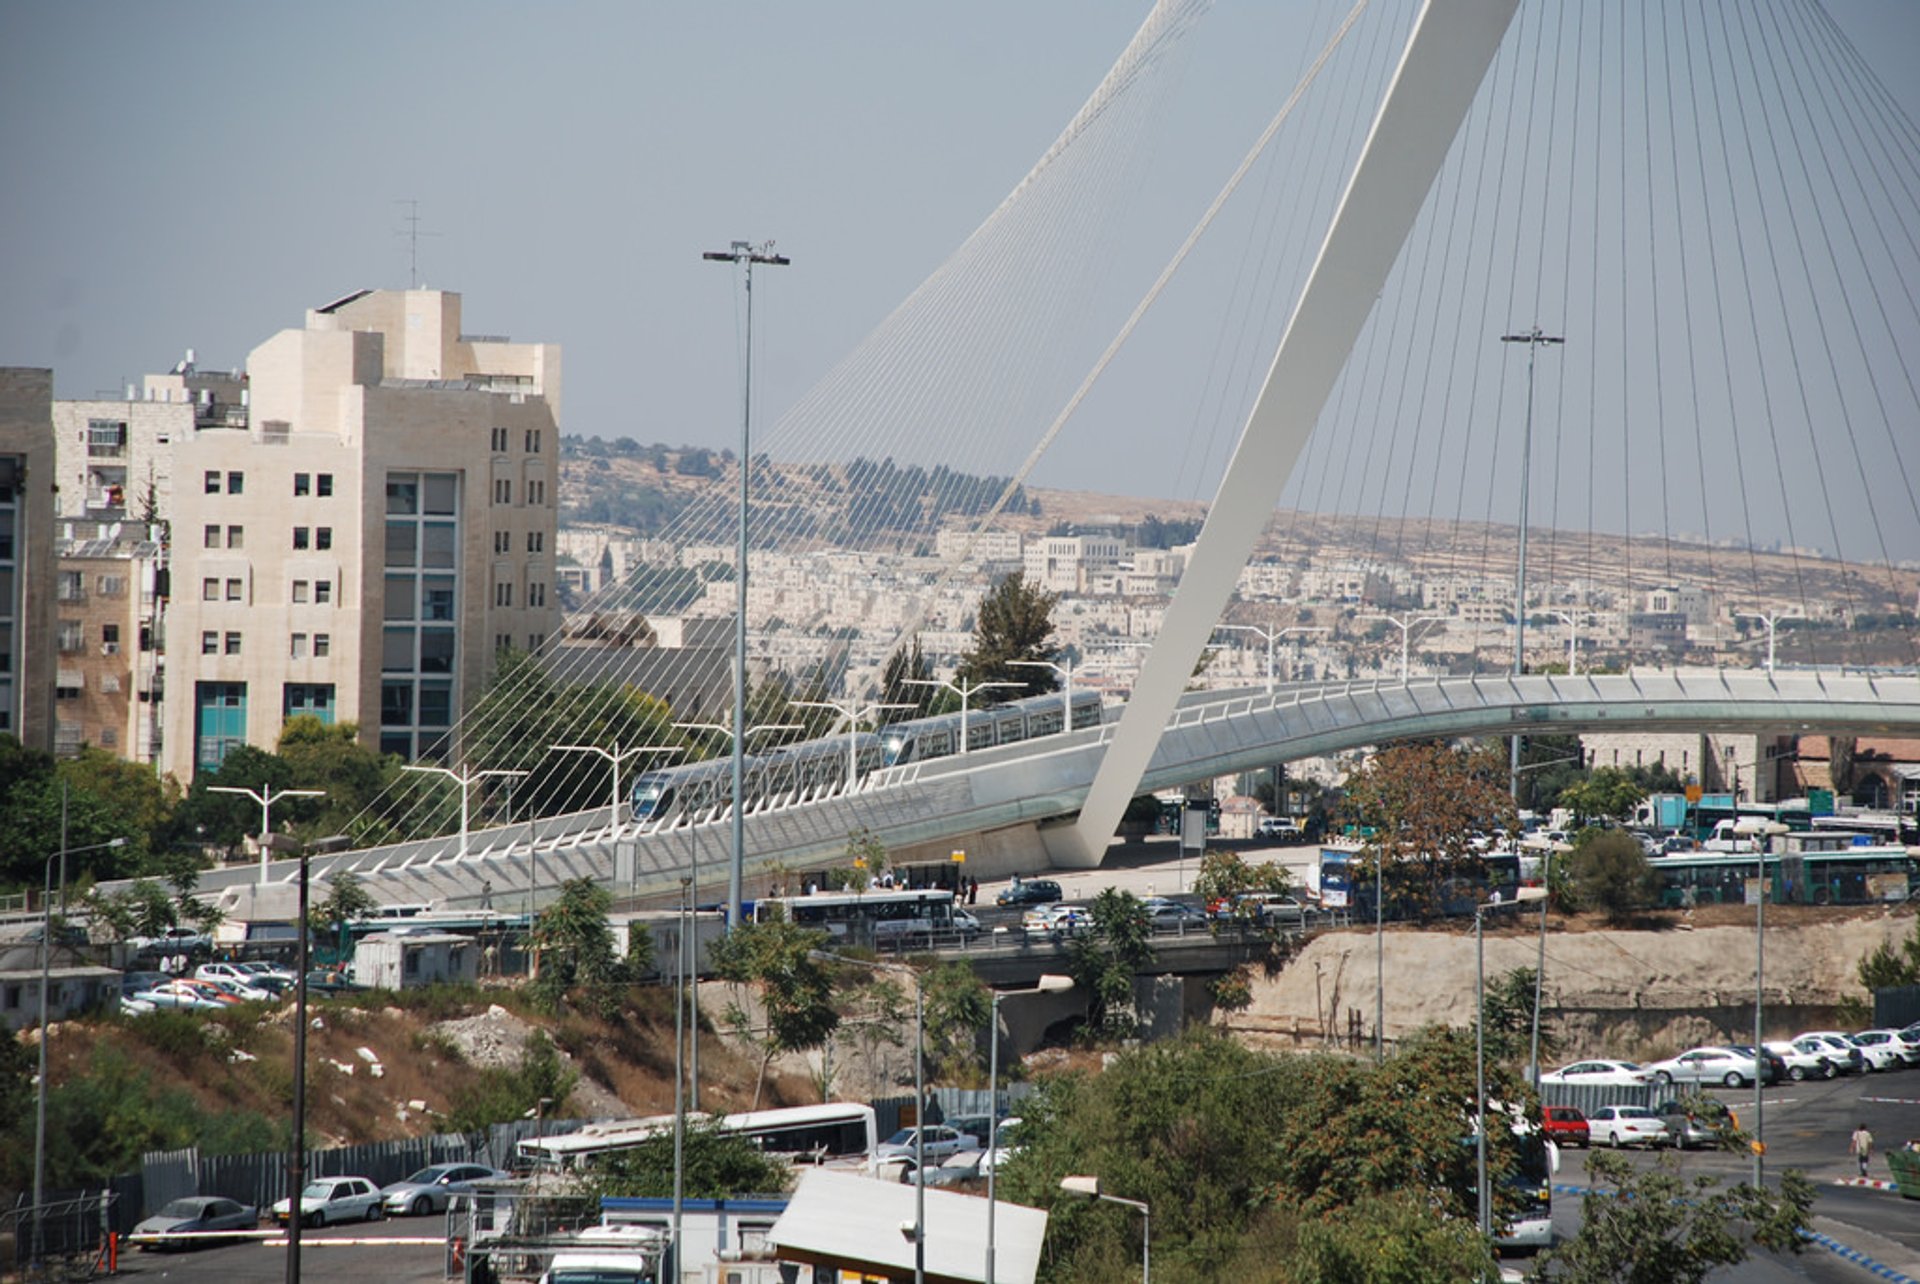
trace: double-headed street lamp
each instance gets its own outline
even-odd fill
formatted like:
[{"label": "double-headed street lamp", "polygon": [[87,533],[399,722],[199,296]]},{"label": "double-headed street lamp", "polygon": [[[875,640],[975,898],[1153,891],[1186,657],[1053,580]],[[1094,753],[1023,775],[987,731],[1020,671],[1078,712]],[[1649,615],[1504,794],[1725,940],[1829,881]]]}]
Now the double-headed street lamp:
[{"label": "double-headed street lamp", "polygon": [[996,1240],[996,1178],[998,1163],[998,1127],[1001,1116],[998,1093],[998,1050],[1001,1001],[1009,994],[1024,995],[1067,992],[1075,986],[1071,977],[1055,974],[1041,974],[1031,989],[1007,992],[993,991],[990,1014],[989,1101],[989,1131],[987,1151],[987,1235],[984,1284],[995,1284]]},{"label": "double-headed street lamp", "polygon": [[[849,737],[847,778],[844,790],[851,792],[858,780],[858,738],[861,721],[881,711],[911,709],[913,705],[901,703],[877,702],[870,703],[821,701],[796,701],[795,707],[816,708],[836,711],[847,720]],[[737,914],[737,903],[733,908]]]},{"label": "double-headed street lamp", "polygon": [[1779,623],[1789,620],[1805,618],[1799,613],[1783,613],[1778,615],[1759,612],[1742,612],[1737,614],[1736,618],[1761,620],[1766,624],[1768,644],[1766,670],[1770,675],[1774,672],[1776,655],[1776,628]]},{"label": "double-headed street lamp", "polygon": [[325,791],[315,790],[289,789],[274,791],[271,786],[263,783],[261,790],[257,791],[241,787],[209,786],[207,791],[245,796],[257,802],[261,808],[260,853],[259,860],[259,884],[264,887],[268,880],[271,826],[270,819],[271,806],[277,800],[292,797],[325,797]]},{"label": "double-headed street lamp", "polygon": [[1766,1053],[1763,1040],[1764,916],[1764,909],[1771,886],[1767,871],[1767,861],[1773,837],[1789,832],[1788,827],[1776,821],[1747,816],[1735,822],[1734,833],[1754,841],[1758,874],[1754,895],[1755,915],[1755,973],[1754,1060],[1753,1072],[1754,1096],[1753,1182],[1757,1190],[1762,1185],[1764,1172],[1764,1123],[1762,1091],[1766,1067]]},{"label": "double-headed street lamp", "polygon": [[1490,1239],[1492,1223],[1492,1200],[1488,1177],[1485,1050],[1484,1028],[1485,1018],[1484,953],[1484,916],[1488,911],[1508,908],[1545,898],[1546,888],[1520,887],[1513,901],[1491,900],[1477,904],[1473,915],[1476,953],[1476,1129],[1478,1224],[1482,1236]]},{"label": "double-headed street lamp", "polygon": [[1294,634],[1325,633],[1332,631],[1328,626],[1293,626],[1276,630],[1256,625],[1220,625],[1223,630],[1249,632],[1266,640],[1266,693],[1272,694],[1275,684],[1275,644],[1279,638]]},{"label": "double-headed street lamp", "polygon": [[1028,667],[1048,669],[1062,677],[1063,720],[1062,732],[1074,731],[1072,699],[1074,664],[1071,660],[1064,665],[1050,661],[1024,660],[1012,660],[1005,662],[1012,667]]},{"label": "double-headed street lamp", "polygon": [[1402,631],[1401,680],[1403,684],[1409,680],[1410,664],[1410,637],[1412,629],[1419,623],[1441,621],[1446,617],[1432,615],[1414,616],[1404,621],[1394,616],[1383,614],[1371,614],[1361,618],[1388,622]]},{"label": "double-headed street lamp", "polygon": [[609,830],[616,834],[619,828],[620,788],[620,771],[622,762],[628,758],[643,755],[668,755],[684,752],[681,746],[632,746],[622,750],[617,745],[611,750],[595,744],[559,744],[551,746],[552,752],[569,752],[592,753],[612,764],[612,794],[610,807]]},{"label": "double-headed street lamp", "polygon": [[1150,1209],[1146,1202],[1119,1197],[1105,1192],[1098,1176],[1066,1176],[1061,1179],[1060,1188],[1067,1193],[1086,1198],[1105,1201],[1131,1208],[1141,1213],[1143,1220],[1142,1284],[1150,1284],[1150,1256],[1151,1250]]},{"label": "double-headed street lamp", "polygon": [[967,731],[969,707],[972,694],[983,690],[996,689],[1024,689],[1024,684],[1005,681],[986,681],[972,684],[951,682],[937,679],[910,679],[903,680],[906,685],[941,688],[957,693],[961,699],[960,745],[958,751],[962,756],[969,752]]},{"label": "double-headed street lamp", "polygon": [[41,964],[39,1003],[34,1181],[33,1262],[40,1263],[44,1252],[44,1183],[46,1115],[48,1088],[48,1049],[50,962],[53,939],[53,870],[57,862],[62,867],[64,891],[64,862],[68,856],[126,846],[126,837],[117,838],[76,848],[65,847],[46,858],[43,897],[43,920],[40,946]]},{"label": "double-headed street lamp", "polygon": [[1569,627],[1568,650],[1568,675],[1573,676],[1576,672],[1577,644],[1577,632],[1578,622],[1575,615],[1557,610],[1551,610],[1546,613],[1555,616]]},{"label": "double-headed street lamp", "polygon": [[490,777],[518,777],[530,774],[523,770],[501,769],[483,769],[462,773],[449,768],[435,765],[407,764],[401,770],[408,772],[440,775],[460,785],[460,822],[458,855],[463,858],[467,857],[469,845],[469,803],[470,787],[474,782]]}]

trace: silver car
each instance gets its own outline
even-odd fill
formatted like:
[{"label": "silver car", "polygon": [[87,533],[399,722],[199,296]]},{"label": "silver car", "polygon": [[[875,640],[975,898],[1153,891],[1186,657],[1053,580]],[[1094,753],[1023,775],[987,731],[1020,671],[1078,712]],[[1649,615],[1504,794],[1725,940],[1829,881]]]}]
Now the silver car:
[{"label": "silver car", "polygon": [[130,1240],[144,1249],[186,1248],[201,1245],[225,1238],[222,1232],[252,1231],[259,1223],[259,1209],[230,1199],[208,1196],[193,1196],[173,1200],[149,1217],[137,1223]]},{"label": "silver car", "polygon": [[424,1215],[447,1210],[453,1195],[470,1193],[475,1182],[507,1179],[510,1175],[483,1165],[464,1163],[448,1163],[424,1168],[397,1182],[391,1183],[381,1189],[385,1211],[393,1215]]}]

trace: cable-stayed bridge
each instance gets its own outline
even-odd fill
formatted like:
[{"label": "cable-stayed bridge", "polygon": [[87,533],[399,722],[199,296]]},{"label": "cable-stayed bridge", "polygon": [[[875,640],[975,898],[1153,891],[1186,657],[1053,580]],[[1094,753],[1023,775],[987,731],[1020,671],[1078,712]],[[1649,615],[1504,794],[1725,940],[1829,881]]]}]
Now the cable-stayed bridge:
[{"label": "cable-stayed bridge", "polygon": [[[1863,675],[1847,651],[1863,619],[1909,609],[1920,555],[1920,494],[1910,462],[1920,440],[1920,133],[1811,0],[1732,5],[1712,18],[1658,4],[1335,3],[1304,31],[1294,86],[1190,233],[1094,343],[1074,325],[1099,316],[1107,240],[1206,5],[1166,0],[1028,175],[949,259],[656,542],[722,550],[737,536],[734,483],[757,515],[746,563],[700,585],[709,615],[743,607],[762,646],[780,633],[781,605],[753,580],[755,564],[927,544],[930,522],[980,538],[1005,527],[1051,460],[1126,454],[1100,435],[1120,414],[1104,397],[1186,278],[1223,239],[1231,292],[1201,380],[1183,385],[1149,451],[1209,512],[1124,710],[1095,730],[863,774],[834,788],[747,800],[741,849],[745,863],[825,861],[863,828],[897,849],[1017,841],[1069,865],[1097,864],[1126,800],[1140,790],[1402,736],[1491,734],[1539,728],[1914,730],[1920,677]],[[1373,517],[1368,558],[1380,564],[1436,551],[1403,546],[1411,529],[1445,545],[1446,578],[1509,588],[1510,619],[1552,609],[1590,623],[1629,616],[1649,588],[1686,579],[1683,545],[1705,557],[1696,590],[1718,618],[1800,615],[1829,627],[1844,669],[1510,677],[1500,629],[1464,675],[1253,696],[1186,692],[1195,659],[1235,599],[1238,572],[1292,524],[1287,503]],[[396,791],[371,819],[412,841],[321,863],[362,873],[383,899],[460,901],[582,875],[641,892],[725,877],[728,810],[654,830],[583,807],[593,763],[537,743],[478,744],[462,724],[446,756],[467,771],[521,772],[524,792],[575,799],[540,819],[448,837],[444,808]],[[964,618],[965,551],[886,621],[898,654],[933,624]],[[874,480],[897,456],[993,477],[907,511]],[[687,574],[680,564],[644,569],[588,604],[598,620],[644,619]],[[869,702],[881,674],[823,661],[809,673],[758,666],[760,684]],[[566,731],[571,742],[634,748],[616,652],[614,678]],[[1498,340],[1545,326],[1567,345],[1516,362]],[[1152,366],[1171,385],[1187,368]]]}]

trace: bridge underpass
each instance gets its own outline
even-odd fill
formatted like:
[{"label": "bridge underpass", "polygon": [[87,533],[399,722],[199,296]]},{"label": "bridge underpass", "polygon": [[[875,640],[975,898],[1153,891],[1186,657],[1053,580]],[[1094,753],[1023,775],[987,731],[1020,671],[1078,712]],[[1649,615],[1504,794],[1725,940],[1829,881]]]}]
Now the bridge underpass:
[{"label": "bridge underpass", "polygon": [[[1920,678],[1912,674],[1702,669],[1579,675],[1480,676],[1189,694],[1167,727],[1139,789],[1146,793],[1285,762],[1404,739],[1610,732],[1742,731],[1913,734],[1920,731]],[[843,862],[849,834],[864,829],[877,836],[896,860],[943,859],[954,847],[969,851],[969,872],[987,876],[1019,869],[1091,867],[1070,844],[1059,852],[1047,843],[1078,810],[1116,727],[1110,722],[1098,728],[883,770],[847,793],[754,809],[745,818],[745,869],[749,878]],[[314,878],[350,871],[383,903],[428,903],[453,908],[516,909],[548,899],[568,878],[595,878],[622,899],[672,898],[687,875],[697,878],[699,899],[712,899],[725,882],[730,850],[730,819],[724,812],[689,825],[609,829],[604,808],[556,819],[453,836],[315,858]],[[268,918],[291,915],[298,861],[273,861],[263,887],[256,866],[232,866],[204,874],[201,885],[233,916]]]}]

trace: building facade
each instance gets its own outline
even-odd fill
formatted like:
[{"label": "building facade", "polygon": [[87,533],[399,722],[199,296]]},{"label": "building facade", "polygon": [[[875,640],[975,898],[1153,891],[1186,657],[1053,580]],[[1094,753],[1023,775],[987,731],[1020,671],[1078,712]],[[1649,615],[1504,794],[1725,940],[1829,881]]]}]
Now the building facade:
[{"label": "building facade", "polygon": [[51,371],[44,368],[0,367],[0,734],[11,734],[29,748],[48,750],[52,748],[55,700],[53,508],[55,499]]},{"label": "building facade", "polygon": [[201,427],[173,446],[172,575],[163,766],[184,782],[244,742],[271,750],[288,718],[303,714],[357,725],[364,743],[409,758],[450,758],[452,729],[506,646],[538,649],[559,624],[558,598],[553,588],[561,358],[556,346],[461,334],[461,297],[441,290],[361,291],[309,312],[304,328],[284,330],[253,350],[247,364],[248,415]]},{"label": "building facade", "polygon": [[56,642],[57,653],[55,753],[71,756],[88,744],[135,762],[154,763],[160,751],[159,712],[163,693],[164,549],[160,524],[77,520],[59,522]]}]

